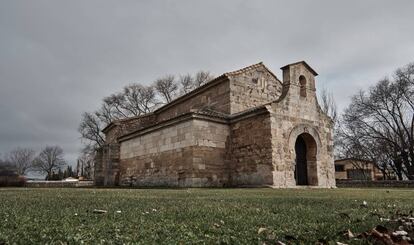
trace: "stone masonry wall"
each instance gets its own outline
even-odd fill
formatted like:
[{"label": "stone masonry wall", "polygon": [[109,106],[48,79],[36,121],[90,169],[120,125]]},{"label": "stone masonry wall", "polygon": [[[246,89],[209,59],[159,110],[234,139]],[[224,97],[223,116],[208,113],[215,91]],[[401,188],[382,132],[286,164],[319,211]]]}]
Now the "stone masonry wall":
[{"label": "stone masonry wall", "polygon": [[[296,183],[294,174],[296,163],[295,142],[299,136],[304,137],[308,152],[314,154],[307,159],[308,180],[310,185],[322,187],[335,187],[333,152],[333,125],[331,119],[322,112],[316,99],[314,71],[301,61],[283,68],[283,85],[263,66],[259,64],[246,69],[226,74],[230,80],[223,80],[201,90],[197,94],[182,101],[178,100],[154,113],[149,117],[128,121],[130,130],[149,127],[130,138],[120,138],[120,165],[113,165],[110,178],[99,175],[108,171],[104,169],[116,160],[104,153],[97,156],[105,164],[97,167],[98,171],[98,180],[109,182],[118,180],[122,186],[178,186],[182,187],[233,186],[246,186],[271,185],[275,187],[295,187]],[[193,114],[189,117],[175,117],[203,107],[207,107],[233,116],[226,119],[218,119],[204,115]],[[126,131],[121,127],[114,127],[107,132],[107,143],[117,143],[118,137]],[[250,111],[246,114],[236,114],[266,104],[265,107]]]},{"label": "stone masonry wall", "polygon": [[117,125],[107,131],[105,134],[105,143],[109,144],[110,143],[115,143],[117,142],[117,138],[121,136],[122,134],[122,127],[119,125]]},{"label": "stone masonry wall", "polygon": [[107,144],[113,143],[117,143],[118,136],[119,137],[123,135],[145,127],[147,127],[155,123],[156,123],[156,116],[153,114],[149,114],[142,116],[129,118],[122,120],[119,121],[117,125],[110,129],[106,132],[105,140]]},{"label": "stone masonry wall", "polygon": [[119,159],[120,155],[119,148],[119,144],[109,144],[102,147],[96,152],[95,161],[96,162],[94,172],[94,179],[95,185],[117,185],[119,180],[118,181],[119,173]]},{"label": "stone masonry wall", "polygon": [[[315,140],[316,154],[316,161],[311,164],[308,163],[308,179],[311,185],[322,187],[335,187],[333,148],[333,125],[331,119],[322,112],[318,104],[315,89],[314,75],[302,64],[297,64],[284,71],[284,82],[290,84],[288,92],[280,102],[271,104],[272,140],[272,147],[274,150],[272,155],[273,163],[275,167],[274,176],[274,186],[281,187],[290,187],[296,185],[294,173],[295,167],[295,141],[299,135],[309,135]],[[299,81],[301,75],[305,76],[307,81],[306,88],[306,96],[301,96]]]},{"label": "stone masonry wall", "polygon": [[231,112],[232,114],[236,113],[258,106],[277,100],[280,96],[282,92],[282,83],[277,79],[263,66],[260,66],[256,68],[231,77],[230,80]]},{"label": "stone masonry wall", "polygon": [[272,159],[272,154],[270,118],[268,113],[259,115],[233,123],[231,126],[231,170],[231,184],[235,186],[252,185],[272,185],[273,181],[272,170],[273,172]]},{"label": "stone masonry wall", "polygon": [[205,90],[182,102],[178,102],[178,103],[168,108],[164,109],[161,108],[157,113],[157,121],[160,122],[165,120],[170,119],[179,115],[190,112],[191,110],[198,109],[205,107],[208,107],[217,111],[225,113],[230,113],[230,93],[229,80],[219,82],[219,83]]},{"label": "stone masonry wall", "polygon": [[[118,121],[115,126],[109,129],[105,132],[106,136],[105,138],[106,144],[114,144],[118,143],[118,138],[121,136],[134,131],[160,123],[164,121],[191,111],[195,109],[200,109],[206,107],[225,113],[230,113],[229,80],[223,80],[215,84],[212,85],[205,90],[182,102],[178,102],[171,107],[154,112],[154,113],[143,116],[130,118]],[[117,169],[112,170],[114,171],[98,172],[97,177],[99,179],[118,179],[118,176],[106,176],[105,174],[117,173]],[[179,146],[179,148],[188,147],[188,141],[183,140],[181,135],[179,139],[171,139],[172,141],[177,140],[183,144]],[[160,149],[159,153],[165,151],[170,147],[171,143],[166,143]],[[102,157],[97,157],[97,166],[104,164]],[[162,182],[161,177],[153,174],[155,182]],[[144,154],[146,152],[147,148],[141,150],[140,154]],[[163,154],[159,154],[159,161],[163,160]],[[194,149],[194,154],[203,154]],[[218,158],[210,151],[212,158]],[[153,148],[149,154],[155,154]],[[148,156],[152,159],[158,155]],[[218,148],[214,146],[209,146],[216,150]],[[130,148],[134,153],[137,149]],[[212,170],[204,170],[205,173]],[[201,143],[210,144],[206,141]],[[221,143],[219,147],[224,148]],[[227,175],[221,173],[222,177]],[[172,180],[167,180],[163,182],[169,182]],[[222,153],[220,158],[224,158]],[[217,178],[216,174],[212,177]],[[146,183],[150,181],[142,181]],[[193,161],[200,161],[196,159]],[[179,158],[180,154],[176,157]],[[148,175],[152,175],[149,172]],[[168,175],[166,173],[161,174]]]},{"label": "stone masonry wall", "polygon": [[228,136],[228,125],[195,119],[187,120],[134,138],[121,143],[121,152],[120,177],[121,185],[142,186],[222,186],[228,182],[228,168],[225,161],[225,149]]}]

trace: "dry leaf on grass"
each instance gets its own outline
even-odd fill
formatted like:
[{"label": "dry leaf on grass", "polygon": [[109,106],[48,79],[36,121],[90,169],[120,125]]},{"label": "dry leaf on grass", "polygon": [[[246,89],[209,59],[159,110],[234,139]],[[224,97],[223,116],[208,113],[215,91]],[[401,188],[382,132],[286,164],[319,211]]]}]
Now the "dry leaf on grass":
[{"label": "dry leaf on grass", "polygon": [[342,235],[346,238],[344,239],[349,239],[347,240],[355,238],[355,236],[352,232],[352,231],[348,229],[348,230],[342,233]]},{"label": "dry leaf on grass", "polygon": [[268,228],[264,228],[262,227],[258,229],[258,234],[260,234],[268,230],[266,229]]}]

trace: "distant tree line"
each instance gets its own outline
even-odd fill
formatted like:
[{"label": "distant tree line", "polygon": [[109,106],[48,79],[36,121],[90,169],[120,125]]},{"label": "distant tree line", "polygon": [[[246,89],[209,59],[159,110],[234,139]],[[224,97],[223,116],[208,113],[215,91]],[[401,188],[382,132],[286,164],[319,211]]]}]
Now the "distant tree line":
[{"label": "distant tree line", "polygon": [[176,76],[172,75],[166,75],[155,80],[150,85],[146,85],[139,83],[133,83],[126,86],[120,91],[103,98],[101,106],[96,110],[92,112],[83,112],[78,130],[83,140],[84,146],[80,157],[77,163],[84,167],[83,171],[88,175],[93,169],[94,154],[96,149],[104,145],[105,139],[102,129],[113,121],[130,117],[144,115],[153,111],[161,106],[170,102],[176,98],[191,91],[213,79],[213,77],[208,71],[200,71],[193,75],[189,74]]},{"label": "distant tree line", "polygon": [[30,172],[38,173],[44,175],[46,180],[60,180],[69,177],[79,177],[79,170],[73,171],[72,167],[65,162],[62,148],[58,146],[46,146],[37,154],[32,148],[16,148],[5,154],[4,158],[0,158],[0,168],[8,170],[7,173],[15,173],[21,176],[27,175]]}]

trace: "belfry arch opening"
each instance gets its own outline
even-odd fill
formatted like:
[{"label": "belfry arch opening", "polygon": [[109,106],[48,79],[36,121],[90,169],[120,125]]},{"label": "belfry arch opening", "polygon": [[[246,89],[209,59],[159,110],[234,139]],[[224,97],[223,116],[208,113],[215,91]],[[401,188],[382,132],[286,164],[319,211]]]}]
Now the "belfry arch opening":
[{"label": "belfry arch opening", "polygon": [[295,171],[294,175],[295,177],[296,185],[317,185],[317,173],[316,175],[317,167],[317,145],[315,140],[310,134],[306,133],[301,133],[297,138],[295,144],[295,151],[296,155],[295,166]]},{"label": "belfry arch opening", "polygon": [[306,76],[301,75],[299,78],[300,94],[301,97],[306,97],[307,93],[306,92],[306,87],[307,81],[305,77]]}]

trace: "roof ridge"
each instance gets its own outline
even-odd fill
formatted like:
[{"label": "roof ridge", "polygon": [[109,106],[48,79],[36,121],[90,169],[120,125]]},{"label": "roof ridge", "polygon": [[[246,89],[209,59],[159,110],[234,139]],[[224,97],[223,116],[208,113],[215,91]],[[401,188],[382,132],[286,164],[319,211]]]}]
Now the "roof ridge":
[{"label": "roof ridge", "polygon": [[231,72],[227,72],[222,75],[227,76],[237,75],[249,70],[256,68],[261,66],[262,67],[266,69],[276,80],[282,84],[281,80],[279,80],[279,78],[265,65],[261,60],[261,62],[245,67]]},{"label": "roof ridge", "polygon": [[244,72],[245,71],[250,70],[259,66],[264,66],[263,62],[258,62],[260,63],[253,64],[242,68],[234,71],[224,73],[223,75],[236,75]]},{"label": "roof ridge", "polygon": [[123,118],[116,120],[116,121],[120,122],[127,121],[140,118],[147,117],[155,113],[151,112],[148,112],[148,113],[143,114],[129,117]]}]

